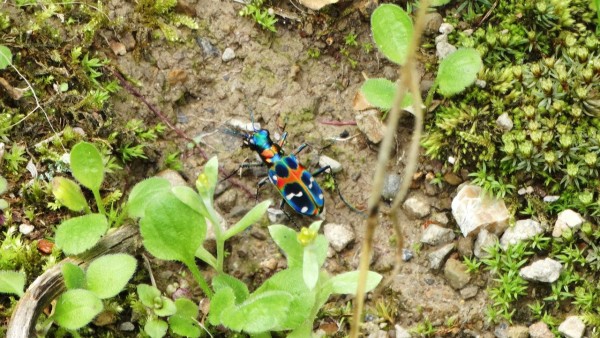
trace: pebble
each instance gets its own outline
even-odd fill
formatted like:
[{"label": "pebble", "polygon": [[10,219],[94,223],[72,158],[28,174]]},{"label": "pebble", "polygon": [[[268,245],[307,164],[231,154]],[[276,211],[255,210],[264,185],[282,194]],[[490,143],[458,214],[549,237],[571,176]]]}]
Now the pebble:
[{"label": "pebble", "polygon": [[417,194],[406,199],[403,205],[404,209],[410,217],[417,218],[422,218],[428,216],[431,212],[431,207],[428,200],[425,195]]},{"label": "pebble", "polygon": [[377,144],[381,142],[384,136],[385,131],[385,127],[380,118],[378,110],[374,109],[370,109],[359,113],[355,116],[355,120],[357,124],[358,129],[365,135],[370,142]]},{"label": "pebble", "polygon": [[171,70],[170,70],[167,75],[167,82],[171,85],[180,84],[184,83],[187,79],[188,76],[186,71],[184,69],[176,68]]},{"label": "pebble", "polygon": [[402,248],[402,260],[405,262],[407,262],[411,260],[414,256],[414,254],[412,250],[404,248],[403,250]]},{"label": "pebble", "polygon": [[457,242],[457,249],[458,253],[462,256],[471,257],[473,254],[473,238],[469,237],[460,237]]},{"label": "pebble", "polygon": [[457,186],[463,182],[462,178],[461,178],[457,175],[451,172],[447,172],[449,173],[444,174],[443,179],[444,177],[444,181],[451,185],[456,186]]},{"label": "pebble", "polygon": [[471,278],[470,274],[468,273],[467,268],[464,263],[454,258],[449,258],[446,263],[444,269],[444,275],[448,282],[451,287],[457,290],[461,289],[467,285]]},{"label": "pebble", "polygon": [[435,35],[438,31],[439,33],[440,26],[442,25],[443,21],[442,15],[436,12],[431,12],[426,14],[424,19],[425,21],[424,29],[424,33],[427,35]]},{"label": "pebble", "polygon": [[135,328],[134,324],[131,322],[124,322],[119,325],[119,330],[121,331],[125,331],[129,332],[134,330]]},{"label": "pebble", "polygon": [[531,281],[535,281],[547,283],[552,283],[558,279],[562,270],[562,266],[559,262],[554,260],[550,258],[545,258],[545,259],[537,261],[525,267],[521,268],[518,275],[527,280]]},{"label": "pebble", "polygon": [[569,229],[573,230],[577,229],[582,225],[585,220],[580,214],[570,209],[566,209],[559,213],[556,220],[552,234],[553,237],[560,237],[565,229]]},{"label": "pebble", "polygon": [[441,244],[445,244],[453,241],[455,237],[454,232],[450,229],[442,227],[436,224],[430,224],[425,230],[422,235],[420,242],[434,246]]},{"label": "pebble", "polygon": [[428,254],[428,259],[430,264],[430,268],[436,270],[440,268],[443,262],[443,261],[450,252],[454,249],[455,245],[454,243],[449,243],[438,249]]},{"label": "pebble", "polygon": [[454,28],[451,24],[447,23],[442,23],[439,28],[439,32],[444,35],[448,35],[450,33],[454,30]]},{"label": "pebble", "polygon": [[543,201],[546,203],[552,203],[558,200],[559,200],[560,196],[556,195],[548,195],[543,198]]},{"label": "pebble", "polygon": [[214,57],[219,55],[220,54],[218,49],[207,39],[203,37],[196,37],[196,42],[202,49],[205,56]]},{"label": "pebble", "polygon": [[127,51],[126,47],[123,43],[115,41],[111,41],[109,44],[110,47],[115,55],[120,56],[125,55]]},{"label": "pebble", "polygon": [[257,130],[261,129],[261,125],[258,123],[243,122],[243,121],[236,119],[231,119],[226,122],[229,126],[230,126],[234,128],[239,129],[244,131],[253,132]]},{"label": "pebble", "polygon": [[187,182],[183,178],[180,173],[176,171],[171,169],[165,169],[157,174],[156,176],[159,177],[163,178],[168,180],[172,187],[179,186],[188,186]]},{"label": "pebble", "polygon": [[134,49],[136,45],[136,41],[132,33],[130,32],[126,32],[120,39],[121,41],[125,46],[128,52]]},{"label": "pebble", "polygon": [[558,330],[561,333],[567,338],[580,338],[583,336],[585,329],[585,325],[581,319],[577,316],[569,316],[559,325]]},{"label": "pebble", "polygon": [[482,230],[479,228],[484,228],[495,233],[501,233],[508,227],[509,213],[503,200],[494,198],[484,193],[479,186],[471,185],[464,185],[451,202],[452,213],[462,233],[465,237],[476,230]]},{"label": "pebble", "polygon": [[24,235],[28,235],[30,233],[34,230],[34,226],[32,225],[23,223],[19,225],[19,232]]},{"label": "pebble", "polygon": [[437,56],[439,60],[441,60],[445,58],[449,55],[456,51],[457,49],[455,46],[446,41],[442,41],[436,44],[436,56]]},{"label": "pebble", "polygon": [[349,225],[345,224],[327,223],[324,227],[324,234],[333,249],[337,252],[341,252],[347,245],[355,240],[355,235],[353,229]]},{"label": "pebble", "polygon": [[53,249],[54,243],[50,241],[45,239],[42,239],[38,241],[37,246],[38,251],[39,251],[43,254],[51,254]]},{"label": "pebble", "polygon": [[341,171],[342,169],[342,165],[337,161],[325,155],[321,155],[319,158],[319,166],[322,168],[328,166],[330,166],[331,170],[333,173],[337,173]]},{"label": "pebble", "polygon": [[449,222],[448,216],[443,212],[436,212],[431,215],[430,219],[436,223],[443,226],[448,224]]},{"label": "pebble", "polygon": [[223,62],[227,62],[233,60],[235,57],[235,53],[233,49],[229,47],[225,49],[222,55],[222,60]]},{"label": "pebble", "polygon": [[281,223],[285,221],[286,217],[285,213],[280,209],[276,208],[268,208],[267,211],[268,218],[271,223],[272,224],[276,224]]},{"label": "pebble", "polygon": [[394,326],[395,330],[395,338],[411,338],[411,336],[410,332],[401,326],[397,324]]},{"label": "pebble", "polygon": [[480,231],[474,244],[474,254],[476,257],[481,259],[486,257],[489,255],[486,249],[495,245],[499,241],[498,237],[494,234],[484,229]]},{"label": "pebble", "polygon": [[460,290],[460,294],[462,299],[465,300],[473,298],[477,295],[479,289],[477,286],[473,285],[469,286],[467,286]]},{"label": "pebble", "polygon": [[554,335],[545,322],[539,321],[529,326],[528,331],[529,329],[529,332],[530,338],[554,338]]},{"label": "pebble", "polygon": [[514,125],[512,120],[509,116],[508,113],[503,113],[497,118],[496,123],[496,124],[502,131],[507,132],[511,130],[512,130],[513,126]]},{"label": "pebble", "polygon": [[500,240],[500,244],[505,251],[509,245],[514,245],[522,241],[533,238],[533,237],[544,232],[544,228],[542,227],[540,223],[532,219],[527,219],[523,220],[518,220],[513,227],[508,228],[504,233]]},{"label": "pebble", "polygon": [[384,185],[382,191],[382,196],[384,199],[389,201],[394,199],[398,192],[401,184],[401,176],[394,174],[387,174],[384,179]]}]

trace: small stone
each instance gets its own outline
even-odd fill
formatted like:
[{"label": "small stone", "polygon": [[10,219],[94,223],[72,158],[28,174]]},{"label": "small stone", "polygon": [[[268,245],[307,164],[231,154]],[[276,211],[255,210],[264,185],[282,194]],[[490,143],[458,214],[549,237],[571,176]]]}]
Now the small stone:
[{"label": "small stone", "polygon": [[111,41],[109,44],[110,47],[115,55],[120,56],[125,55],[127,51],[126,47],[123,43],[115,41]]},{"label": "small stone", "polygon": [[233,207],[237,205],[237,191],[234,189],[228,189],[223,193],[216,199],[216,203],[218,207],[224,214],[229,213],[232,209]]},{"label": "small stone", "polygon": [[463,180],[457,175],[451,172],[447,172],[449,173],[444,174],[443,179],[449,184],[455,186],[457,186],[463,182]]},{"label": "small stone", "polygon": [[556,220],[552,234],[553,237],[558,237],[562,236],[563,231],[567,229],[573,230],[578,229],[585,220],[580,214],[570,209],[566,209],[559,213]]},{"label": "small stone", "polygon": [[514,325],[507,328],[506,333],[506,337],[509,338],[529,338],[529,334],[528,329],[526,326],[520,325]]},{"label": "small stone", "polygon": [[165,169],[157,174],[156,176],[159,177],[163,178],[168,180],[172,187],[181,186],[188,186],[187,182],[185,181],[181,175],[177,171],[170,169]]},{"label": "small stone", "polygon": [[437,56],[439,60],[443,60],[445,58],[449,55],[455,52],[458,48],[446,41],[440,41],[442,42],[436,44],[436,56]]},{"label": "small stone", "polygon": [[465,237],[473,232],[476,233],[482,229],[486,229],[495,233],[502,233],[508,226],[509,213],[503,200],[494,198],[484,193],[479,186],[471,185],[464,185],[453,200],[451,204],[452,214]]},{"label": "small stone", "polygon": [[314,32],[314,29],[312,23],[308,22],[304,27],[304,33],[309,36],[312,36]]},{"label": "small stone", "polygon": [[384,179],[384,185],[382,191],[382,197],[386,200],[393,200],[397,194],[399,190],[401,183],[401,177],[396,174],[387,174]]},{"label": "small stone", "polygon": [[281,223],[286,219],[286,215],[285,214],[281,209],[273,208],[268,208],[267,211],[268,218],[272,225],[273,224],[277,224]]},{"label": "small stone", "polygon": [[454,258],[449,258],[446,263],[444,269],[444,276],[448,281],[449,285],[455,289],[462,289],[469,282],[471,277],[468,272],[465,264],[458,260]]},{"label": "small stone", "polygon": [[121,41],[125,46],[127,51],[130,51],[134,49],[136,45],[136,41],[132,33],[131,32],[127,32],[121,37]]},{"label": "small stone", "polygon": [[370,142],[377,144],[381,142],[383,138],[385,131],[385,127],[381,120],[379,116],[379,113],[376,109],[366,110],[367,111],[360,112],[355,116],[355,120],[357,124],[358,129],[365,135]]},{"label": "small stone", "polygon": [[34,226],[29,224],[20,224],[19,227],[19,232],[24,235],[28,235],[30,233],[34,230]]},{"label": "small stone", "polygon": [[350,243],[354,241],[355,235],[353,229],[349,225],[343,224],[329,223],[324,226],[324,235],[328,240],[332,248],[337,252],[341,251]]},{"label": "small stone", "polygon": [[473,238],[469,237],[460,237],[457,242],[457,250],[458,252],[461,256],[470,257],[473,255]]},{"label": "small stone", "polygon": [[442,18],[441,14],[440,14],[436,12],[431,12],[426,14],[424,19],[425,21],[424,29],[424,33],[431,36],[436,34],[439,30],[443,22],[443,18]]},{"label": "small stone", "polygon": [[444,35],[448,35],[450,33],[454,30],[454,28],[451,24],[447,23],[442,23],[439,28],[439,32]]},{"label": "small stone", "polygon": [[187,79],[187,72],[184,70],[179,68],[175,68],[170,71],[167,75],[167,82],[171,85],[180,84],[184,83]]},{"label": "small stone", "polygon": [[581,319],[577,316],[569,316],[559,325],[558,330],[561,333],[567,338],[580,338],[583,336],[585,329],[585,325]]},{"label": "small stone", "polygon": [[431,220],[440,225],[444,226],[448,224],[449,222],[449,220],[447,214],[443,212],[435,212],[437,213],[433,213],[430,217]]},{"label": "small stone", "polygon": [[431,269],[432,269],[436,270],[440,268],[444,260],[449,253],[454,249],[455,245],[454,243],[450,243],[445,245],[439,249],[430,253],[429,252],[428,258],[430,265]]},{"label": "small stone", "polygon": [[131,322],[124,322],[119,325],[119,329],[120,331],[124,331],[129,332],[134,331],[135,327],[133,323]]},{"label": "small stone", "polygon": [[529,326],[528,331],[529,329],[529,332],[530,338],[554,338],[554,335],[545,322],[539,321]]},{"label": "small stone", "polygon": [[337,161],[325,155],[321,155],[319,158],[319,166],[322,168],[328,166],[330,166],[331,170],[333,173],[337,173],[341,171],[342,169],[342,165]]},{"label": "small stone", "polygon": [[561,197],[557,195],[548,195],[543,198],[543,201],[546,203],[552,203],[556,201]]},{"label": "small stone", "polygon": [[51,254],[53,249],[54,243],[50,241],[45,239],[42,239],[38,241],[37,246],[38,251],[39,251],[44,254]]},{"label": "small stone", "polygon": [[514,226],[507,229],[502,236],[500,240],[500,244],[505,251],[509,245],[514,245],[522,241],[533,238],[533,237],[544,232],[544,228],[542,227],[540,223],[532,219],[526,219],[517,221]]},{"label": "small stone", "polygon": [[460,290],[460,292],[461,298],[465,300],[470,299],[476,296],[478,292],[479,288],[477,286],[471,285],[472,286],[468,286]]},{"label": "small stone", "polygon": [[537,261],[525,267],[521,268],[518,275],[527,280],[532,281],[537,281],[547,283],[551,283],[555,281],[559,278],[562,266],[559,262],[549,258],[545,258],[545,259]]},{"label": "small stone", "polygon": [[196,37],[196,43],[202,48],[204,55],[210,57],[214,57],[219,55],[219,50],[207,39],[203,37]]},{"label": "small stone", "polygon": [[478,87],[483,89],[486,88],[487,84],[488,83],[484,80],[478,79],[475,81],[475,85]]},{"label": "small stone", "polygon": [[394,326],[395,330],[395,338],[411,338],[411,336],[410,332],[401,326],[397,324]]},{"label": "small stone", "polygon": [[498,237],[494,234],[484,229],[480,231],[474,244],[474,254],[476,257],[481,259],[486,257],[489,255],[486,249],[494,246],[499,241]]},{"label": "small stone", "polygon": [[224,62],[228,62],[234,59],[235,57],[235,53],[233,49],[229,47],[225,49],[222,55],[222,61]]},{"label": "small stone", "polygon": [[445,244],[453,241],[455,237],[454,232],[450,229],[442,227],[436,224],[430,224],[425,230],[422,235],[421,240],[420,238],[421,243],[430,244],[428,245],[436,246],[440,244]]},{"label": "small stone", "polygon": [[238,129],[249,132],[253,132],[256,130],[260,130],[262,126],[258,123],[243,122],[243,121],[236,119],[231,119],[226,122],[229,126],[230,126],[236,129]]},{"label": "small stone", "polygon": [[428,200],[425,196],[420,194],[416,194],[406,199],[403,205],[404,209],[410,217],[417,218],[421,218],[425,217],[429,215],[431,211],[431,207]]},{"label": "small stone", "polygon": [[403,249],[402,250],[402,260],[405,262],[407,262],[411,260],[414,256],[414,253],[410,250],[405,248]]},{"label": "small stone", "polygon": [[99,326],[105,326],[113,324],[117,321],[117,317],[115,313],[107,311],[104,311],[94,318],[93,323],[94,325]]},{"label": "small stone", "polygon": [[511,131],[514,125],[512,120],[509,116],[508,113],[503,113],[497,118],[496,123],[496,124],[502,131],[506,132]]},{"label": "small stone", "polygon": [[274,271],[277,267],[278,263],[277,259],[273,258],[269,258],[265,260],[261,262],[260,261],[260,266],[268,271]]}]

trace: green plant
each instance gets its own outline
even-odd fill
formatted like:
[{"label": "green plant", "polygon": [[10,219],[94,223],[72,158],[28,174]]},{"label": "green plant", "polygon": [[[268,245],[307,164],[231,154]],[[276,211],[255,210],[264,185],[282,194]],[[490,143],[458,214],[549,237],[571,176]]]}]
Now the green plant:
[{"label": "green plant", "polygon": [[480,267],[482,263],[482,262],[475,257],[469,257],[465,256],[464,258],[463,256],[463,262],[467,268],[467,270],[470,274],[472,273],[476,273],[480,271]]},{"label": "green plant", "polygon": [[249,16],[253,18],[255,22],[259,24],[263,29],[268,30],[272,32],[276,32],[275,24],[278,20],[272,12],[271,10],[263,8],[265,0],[251,0],[239,13],[240,16]]},{"label": "green plant", "polygon": [[22,164],[28,161],[24,156],[25,152],[25,147],[15,143],[13,144],[9,153],[4,153],[4,160],[6,161],[5,166],[8,171],[13,174],[18,174]]},{"label": "green plant", "polygon": [[496,198],[500,199],[504,198],[507,194],[511,195],[515,192],[516,188],[514,185],[505,183],[502,178],[497,178],[492,174],[487,172],[485,162],[479,171],[474,173],[470,173],[468,177],[473,177],[471,183],[480,186],[485,192],[490,194]]},{"label": "green plant", "polygon": [[429,318],[425,318],[423,321],[418,323],[415,327],[410,329],[410,332],[418,335],[427,337],[430,336],[434,335],[437,331],[433,326]]},{"label": "green plant", "polygon": [[356,46],[358,45],[357,38],[357,34],[353,33],[348,33],[344,38],[344,44],[348,46]]}]

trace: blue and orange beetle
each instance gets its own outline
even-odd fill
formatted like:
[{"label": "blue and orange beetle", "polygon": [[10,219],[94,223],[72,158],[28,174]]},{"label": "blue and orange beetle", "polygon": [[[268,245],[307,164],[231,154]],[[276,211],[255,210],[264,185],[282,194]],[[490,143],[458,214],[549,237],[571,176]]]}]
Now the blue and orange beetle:
[{"label": "blue and orange beetle", "polygon": [[282,149],[288,133],[284,132],[279,143],[274,143],[270,137],[269,131],[265,129],[255,129],[253,134],[235,133],[244,138],[243,145],[256,152],[260,157],[263,163],[268,169],[268,177],[259,182],[259,187],[266,183],[267,178],[274,185],[275,185],[286,203],[295,211],[303,215],[312,216],[318,215],[322,212],[324,204],[324,198],[322,189],[315,180],[313,176],[318,175],[329,169],[329,166],[323,167],[311,174],[298,160],[296,155],[309,145],[305,143],[298,147],[293,153],[286,155]]}]

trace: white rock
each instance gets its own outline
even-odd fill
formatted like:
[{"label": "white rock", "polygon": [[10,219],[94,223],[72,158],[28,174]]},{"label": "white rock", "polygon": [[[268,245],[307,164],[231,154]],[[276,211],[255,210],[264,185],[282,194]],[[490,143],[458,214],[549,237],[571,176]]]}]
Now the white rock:
[{"label": "white rock", "polygon": [[406,199],[403,206],[408,215],[414,218],[421,218],[425,217],[431,213],[431,207],[428,200],[427,200],[426,196],[420,194],[416,194]]},{"label": "white rock", "polygon": [[406,329],[401,326],[397,324],[396,324],[394,328],[395,328],[395,338],[411,338],[411,334]]},{"label": "white rock", "polygon": [[431,216],[431,220],[441,225],[447,225],[449,222],[448,216],[443,212],[436,212],[438,213],[433,213]]},{"label": "white rock", "polygon": [[556,201],[561,197],[557,195],[548,195],[543,198],[543,201],[546,203],[551,203]]},{"label": "white rock", "polygon": [[324,235],[328,240],[332,248],[337,252],[342,251],[347,245],[355,240],[355,235],[353,229],[349,225],[343,224],[329,223],[324,225]]},{"label": "white rock", "polygon": [[443,23],[440,25],[439,32],[444,35],[448,35],[450,33],[454,30],[454,27],[449,23]]},{"label": "white rock", "polygon": [[539,222],[531,219],[526,219],[517,221],[514,227],[509,228],[505,231],[500,240],[501,246],[505,251],[509,245],[514,245],[521,241],[529,239],[535,236],[544,232],[544,229]]},{"label": "white rock", "polygon": [[560,237],[565,229],[569,229],[574,230],[578,229],[585,220],[580,214],[570,209],[566,209],[559,213],[552,233],[552,237]]},{"label": "white rock", "polygon": [[233,49],[229,47],[225,49],[222,55],[222,60],[223,62],[227,62],[233,60],[235,57],[235,53]]},{"label": "white rock", "polygon": [[329,165],[333,173],[337,173],[341,171],[342,169],[342,165],[337,161],[325,155],[321,155],[319,158],[319,166],[322,168]]},{"label": "white rock", "polygon": [[357,124],[357,128],[365,135],[370,142],[377,144],[381,142],[384,136],[385,130],[385,126],[382,122],[379,116],[379,112],[376,109],[366,110],[355,115],[355,120]]},{"label": "white rock", "polygon": [[23,223],[25,224],[20,224],[19,228],[19,232],[24,235],[26,235],[30,233],[35,229],[33,225],[27,224]]},{"label": "white rock", "polygon": [[502,130],[506,132],[512,130],[512,129],[514,125],[512,120],[509,116],[508,113],[503,113],[498,117],[496,121],[496,125]]},{"label": "white rock", "polygon": [[261,129],[261,125],[258,123],[243,122],[237,119],[231,119],[226,122],[229,126],[230,126],[234,128],[250,132]]},{"label": "white rock", "polygon": [[424,231],[420,241],[423,243],[428,244],[434,246],[441,244],[445,244],[450,242],[454,240],[455,236],[454,232],[450,229],[442,227],[436,224],[430,224]]},{"label": "white rock", "polygon": [[437,43],[436,46],[436,56],[441,60],[445,58],[449,55],[456,51],[457,49],[456,47],[448,42],[440,41],[442,42]]},{"label": "white rock", "polygon": [[281,209],[275,208],[268,208],[267,210],[267,214],[270,222],[273,224],[281,223],[286,217],[285,213]]},{"label": "white rock", "polygon": [[437,250],[430,253],[429,252],[428,258],[430,265],[431,269],[432,269],[436,270],[440,268],[444,260],[449,253],[454,249],[455,245],[455,243],[449,243]]},{"label": "white rock", "polygon": [[585,329],[585,325],[581,319],[577,316],[569,316],[559,325],[558,330],[564,337],[569,338],[580,338],[583,336]]},{"label": "white rock", "polygon": [[156,176],[168,180],[172,187],[181,186],[188,186],[187,182],[185,180],[181,175],[180,173],[174,170],[170,169],[165,169],[157,174]]},{"label": "white rock", "polygon": [[549,258],[545,258],[545,259],[537,261],[525,267],[521,268],[518,275],[527,280],[532,281],[537,281],[547,283],[551,283],[555,281],[559,278],[562,266],[559,262]]},{"label": "white rock", "polygon": [[498,234],[502,233],[508,225],[509,213],[503,200],[496,199],[484,193],[480,187],[473,185],[464,185],[453,200],[451,204],[452,214],[465,237],[473,232],[475,233],[484,228],[491,232]]},{"label": "white rock", "polygon": [[486,251],[486,248],[494,246],[498,241],[498,237],[494,234],[489,232],[485,229],[480,231],[474,244],[474,255],[480,259],[488,256],[489,255]]}]

